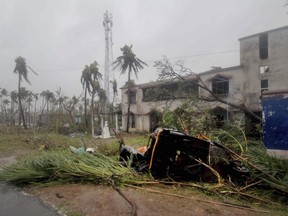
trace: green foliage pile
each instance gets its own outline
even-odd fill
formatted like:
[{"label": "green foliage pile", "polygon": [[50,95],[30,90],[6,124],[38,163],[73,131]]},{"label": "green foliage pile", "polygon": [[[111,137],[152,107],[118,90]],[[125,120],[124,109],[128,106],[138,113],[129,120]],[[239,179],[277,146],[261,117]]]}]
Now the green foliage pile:
[{"label": "green foliage pile", "polygon": [[210,113],[209,109],[205,110],[206,109],[201,108],[201,101],[197,99],[192,97],[193,98],[187,98],[179,107],[174,110],[165,109],[163,112],[163,122],[161,126],[168,128],[173,128],[194,136],[200,134],[207,134],[214,128],[215,122],[213,118]]},{"label": "green foliage pile", "polygon": [[250,168],[251,182],[260,182],[256,186],[264,187],[268,191],[272,193],[276,191],[288,195],[288,159],[281,158],[268,154],[265,147],[261,141],[251,141],[247,140],[244,132],[241,128],[237,127],[227,127],[226,129],[222,129],[211,131],[210,134],[211,139],[222,144],[229,149],[237,154],[234,154],[235,158],[242,161],[246,166]]},{"label": "green foliage pile", "polygon": [[134,184],[136,182],[143,181],[145,177],[139,175],[130,169],[119,164],[117,160],[99,153],[93,155],[88,153],[78,154],[79,155],[73,153],[68,150],[54,150],[52,151],[44,151],[33,157],[22,161],[12,166],[5,169],[0,175],[0,180],[8,181],[17,185],[36,183],[50,183],[87,182],[91,182],[99,184],[108,184],[112,179],[115,184],[120,185],[124,183]]},{"label": "green foliage pile", "polygon": [[247,140],[244,130],[239,127],[227,126],[225,127],[220,129],[216,129],[212,130],[208,133],[208,137],[215,142],[221,143],[222,144],[243,156],[245,154],[248,152],[249,146],[252,143]]},{"label": "green foliage pile", "polygon": [[280,191],[286,193],[286,197],[288,194],[288,160],[283,158],[276,157],[272,155],[269,155],[266,151],[266,149],[259,147],[255,148],[255,147],[250,150],[248,155],[249,161],[249,162],[253,164],[258,168],[251,170],[251,171],[254,178],[259,179],[264,183],[270,187],[270,189],[272,189]]}]

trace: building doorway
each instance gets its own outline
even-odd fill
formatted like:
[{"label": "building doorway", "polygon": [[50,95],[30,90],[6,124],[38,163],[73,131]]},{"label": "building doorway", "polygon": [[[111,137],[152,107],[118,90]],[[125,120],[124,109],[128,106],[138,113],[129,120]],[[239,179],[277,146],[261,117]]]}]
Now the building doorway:
[{"label": "building doorway", "polygon": [[162,120],[162,114],[156,110],[152,110],[150,113],[150,127],[149,131],[152,132],[158,127],[159,127],[159,124]]},{"label": "building doorway", "polygon": [[216,128],[220,128],[224,127],[224,126],[229,124],[230,119],[230,115],[229,111],[226,111],[228,110],[221,108],[223,107],[217,107],[213,109],[212,112],[213,118],[214,116],[215,124]]}]

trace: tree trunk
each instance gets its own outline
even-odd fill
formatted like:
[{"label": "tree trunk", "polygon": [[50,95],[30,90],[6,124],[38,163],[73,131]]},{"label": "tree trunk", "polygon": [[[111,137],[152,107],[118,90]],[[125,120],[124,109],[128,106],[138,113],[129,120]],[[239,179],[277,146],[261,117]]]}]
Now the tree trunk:
[{"label": "tree trunk", "polygon": [[130,78],[131,72],[129,69],[128,73],[128,77],[127,92],[128,102],[127,117],[127,121],[126,132],[129,133],[130,116],[130,107],[131,103],[130,98]]},{"label": "tree trunk", "polygon": [[56,121],[56,127],[55,131],[58,135],[59,129],[59,124],[60,110],[60,101],[58,104],[57,116]]},{"label": "tree trunk", "polygon": [[84,110],[85,120],[86,128],[88,128],[88,124],[87,111],[87,87],[85,87],[84,103]]},{"label": "tree trunk", "polygon": [[94,102],[94,93],[92,93],[91,104],[91,133],[93,138],[95,136],[94,131],[94,104],[93,106]]},{"label": "tree trunk", "polygon": [[31,127],[31,102],[29,102],[28,107],[29,123],[28,121],[29,127]]},{"label": "tree trunk", "polygon": [[4,119],[4,112],[3,99],[1,95],[1,117],[0,118],[2,123],[4,124],[5,120]]},{"label": "tree trunk", "polygon": [[5,118],[6,116],[5,121],[5,125],[8,125],[9,123],[9,119],[7,111],[6,105],[4,106]]},{"label": "tree trunk", "polygon": [[49,130],[50,125],[49,116],[49,101],[47,98],[47,103],[46,116],[46,121],[47,127]]},{"label": "tree trunk", "polygon": [[36,124],[36,100],[35,98],[34,107],[33,120],[34,128]]},{"label": "tree trunk", "polygon": [[14,100],[11,99],[11,103],[10,116],[10,122],[11,120],[10,124],[11,126],[15,126],[14,122],[15,124],[14,117]]},{"label": "tree trunk", "polygon": [[21,89],[20,91],[21,85],[21,76],[19,73],[18,88],[18,92],[19,108],[19,123],[21,126],[21,117],[22,117],[24,129],[28,129],[27,128],[25,121],[24,113],[21,101]]}]

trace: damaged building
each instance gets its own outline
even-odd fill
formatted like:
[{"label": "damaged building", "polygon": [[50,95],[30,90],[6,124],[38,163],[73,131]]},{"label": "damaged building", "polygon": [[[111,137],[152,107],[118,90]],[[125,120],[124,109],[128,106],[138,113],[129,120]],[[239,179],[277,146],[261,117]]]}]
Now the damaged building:
[{"label": "damaged building", "polygon": [[[171,80],[165,80],[135,85],[130,87],[130,100],[131,104],[130,111],[130,129],[140,131],[151,131],[157,121],[156,111],[163,111],[164,107],[173,110],[179,106],[187,96],[204,97],[209,97],[209,92],[198,85],[199,79],[218,97],[223,101],[207,101],[202,102],[203,106],[211,109],[224,124],[232,124],[236,121],[241,121],[241,124],[245,126],[247,133],[253,131],[254,124],[257,123],[256,119],[247,115],[240,110],[229,105],[230,102],[239,106],[244,106],[258,116],[262,117],[261,98],[263,92],[274,91],[287,90],[288,70],[288,26],[283,27],[252,35],[245,37],[239,39],[240,45],[240,65],[227,68],[218,67],[208,71],[187,77],[185,77],[186,86],[180,90],[177,86],[179,85],[179,81]],[[127,111],[128,101],[127,86],[121,87],[122,101],[122,126],[126,129],[127,121]],[[156,95],[159,89],[164,93]]]}]

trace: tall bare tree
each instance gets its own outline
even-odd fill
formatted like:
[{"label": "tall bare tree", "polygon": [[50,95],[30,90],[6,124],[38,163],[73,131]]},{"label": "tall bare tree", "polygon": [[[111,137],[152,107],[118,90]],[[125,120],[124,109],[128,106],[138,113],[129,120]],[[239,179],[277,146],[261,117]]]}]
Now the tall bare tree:
[{"label": "tall bare tree", "polygon": [[249,116],[250,116],[256,119],[261,122],[263,120],[244,105],[244,103],[240,104],[236,104],[230,101],[227,101],[220,97],[211,90],[204,82],[201,78],[199,74],[194,73],[191,69],[185,67],[182,61],[178,61],[174,63],[171,63],[165,56],[164,59],[159,61],[155,61],[154,67],[158,70],[159,74],[159,79],[175,79],[181,82],[182,81],[183,82],[187,81],[189,77],[193,76],[193,77],[195,81],[190,81],[192,82],[202,89],[209,93],[207,97],[200,97],[200,99],[207,101],[217,101],[221,103],[225,104],[242,111]]}]

